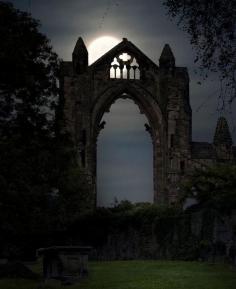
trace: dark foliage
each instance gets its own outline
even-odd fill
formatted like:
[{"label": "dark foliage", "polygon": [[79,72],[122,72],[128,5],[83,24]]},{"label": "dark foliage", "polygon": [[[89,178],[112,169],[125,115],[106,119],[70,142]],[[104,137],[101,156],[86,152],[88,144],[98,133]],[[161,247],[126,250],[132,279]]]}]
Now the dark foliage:
[{"label": "dark foliage", "polygon": [[36,247],[45,245],[53,239],[53,235],[65,228],[85,207],[86,194],[80,191],[80,172],[76,169],[74,148],[67,135],[61,134],[56,134],[55,116],[58,103],[58,90],[57,86],[59,66],[59,59],[53,51],[49,41],[40,31],[40,24],[28,14],[15,9],[13,5],[4,1],[0,1],[0,160],[0,255],[10,258],[17,257],[22,257],[25,251],[35,252]]},{"label": "dark foliage", "polygon": [[[67,234],[71,242],[75,244],[79,242],[82,244],[88,244],[95,248],[100,248],[106,245],[111,236],[117,236],[117,240],[122,236],[126,236],[128,239],[131,238],[130,244],[136,244],[145,236],[149,239],[151,239],[150,233],[156,234],[157,240],[161,242],[165,240],[165,236],[173,233],[173,225],[175,221],[181,214],[180,208],[174,207],[168,207],[154,204],[144,203],[131,204],[129,201],[124,201],[114,207],[108,208],[98,208],[89,214],[85,214],[74,221],[68,229]],[[140,244],[140,250],[142,250],[142,244]],[[132,236],[132,232],[137,234]],[[108,253],[107,258],[109,258],[109,251]]]},{"label": "dark foliage", "polygon": [[40,277],[35,273],[33,272],[27,267],[23,264],[19,262],[13,262],[9,263],[0,265],[0,278],[16,278],[33,279],[37,279]]},{"label": "dark foliage", "polygon": [[1,0],[0,5],[0,160],[0,191],[1,242],[4,253],[15,254],[17,250],[15,246],[10,245],[16,237],[20,243],[20,236],[36,230],[46,231],[49,225],[47,220],[52,218],[50,202],[53,180],[53,172],[48,170],[53,167],[53,123],[54,119],[53,114],[57,97],[56,81],[59,62],[57,56],[53,51],[46,36],[39,32],[39,23],[28,14],[15,9],[12,4]]},{"label": "dark foliage", "polygon": [[49,119],[53,120],[53,110],[57,96],[57,87],[56,83],[59,64],[57,56],[52,50],[48,39],[43,34],[39,32],[39,22],[31,18],[29,14],[20,11],[13,8],[12,4],[1,1],[0,4],[0,96],[0,134],[1,138],[17,134],[21,134],[22,139],[26,138],[29,139],[36,135],[40,135],[48,133]]},{"label": "dark foliage", "polygon": [[233,262],[235,254],[234,245],[231,245],[231,255],[227,255],[225,249],[225,242],[217,239],[215,233],[216,223],[219,221],[222,227],[222,220],[229,223],[226,227],[230,224],[232,218],[225,218],[213,208],[209,207],[204,207],[192,208],[184,211],[179,207],[166,207],[158,205],[145,203],[133,204],[127,201],[125,201],[113,208],[97,208],[94,212],[81,216],[71,224],[64,233],[67,237],[66,241],[68,245],[76,244],[87,245],[91,245],[94,249],[93,253],[91,257],[97,260],[154,259],[198,260],[213,261],[220,257],[222,261],[227,256],[228,260]]},{"label": "dark foliage", "polygon": [[195,62],[199,63],[205,78],[212,71],[216,71],[220,73],[220,77],[225,91],[221,91],[221,96],[225,98],[226,96],[230,102],[236,97],[236,77],[235,73],[236,69],[236,1],[220,0],[164,0],[163,3],[167,8],[170,16],[178,19],[178,25],[184,29],[189,34],[191,43],[195,49],[197,54]]},{"label": "dark foliage", "polygon": [[182,198],[191,197],[196,198],[198,201],[200,206],[204,208],[214,209],[220,213],[230,214],[232,210],[236,209],[236,165],[218,164],[217,166],[213,166],[203,170],[197,169],[190,177],[183,186],[183,194]]}]

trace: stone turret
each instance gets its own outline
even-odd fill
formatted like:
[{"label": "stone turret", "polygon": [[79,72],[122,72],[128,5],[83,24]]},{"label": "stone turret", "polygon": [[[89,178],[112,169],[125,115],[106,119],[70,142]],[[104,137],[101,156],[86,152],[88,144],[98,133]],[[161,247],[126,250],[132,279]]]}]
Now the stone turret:
[{"label": "stone turret", "polygon": [[170,44],[165,44],[163,50],[159,59],[159,64],[160,68],[168,69],[176,67],[175,66],[175,58],[171,49],[169,45]]},{"label": "stone turret", "polygon": [[215,148],[217,159],[225,160],[227,159],[231,159],[232,157],[232,146],[233,144],[232,139],[227,121],[224,117],[220,117],[217,122],[213,143]]},{"label": "stone turret", "polygon": [[217,122],[217,124],[216,128],[213,142],[216,146],[220,145],[224,145],[230,147],[232,146],[233,142],[232,143],[232,138],[230,133],[229,128],[227,121],[224,117],[220,117]]},{"label": "stone turret", "polygon": [[80,36],[76,44],[72,55],[73,67],[75,73],[80,74],[81,74],[87,71],[88,65],[88,52],[83,40]]}]

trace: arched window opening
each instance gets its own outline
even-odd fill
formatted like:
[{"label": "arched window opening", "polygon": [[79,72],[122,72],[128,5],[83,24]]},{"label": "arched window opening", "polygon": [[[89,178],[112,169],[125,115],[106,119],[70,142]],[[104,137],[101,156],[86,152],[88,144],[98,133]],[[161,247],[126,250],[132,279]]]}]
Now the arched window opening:
[{"label": "arched window opening", "polygon": [[130,79],[135,79],[135,75],[134,70],[131,66],[130,73]]},{"label": "arched window opening", "polygon": [[150,134],[146,131],[144,125],[149,122],[144,114],[140,114],[140,109],[134,101],[122,95],[110,108],[110,113],[105,113],[102,120],[106,120],[106,127],[100,133],[97,140],[97,206],[112,206],[123,200],[127,200],[134,203],[139,202],[153,202],[153,146]]},{"label": "arched window opening", "polygon": [[119,66],[116,70],[116,77],[117,79],[121,78],[121,70]]},{"label": "arched window opening", "polygon": [[110,78],[115,78],[115,71],[114,67],[111,67],[110,72]]},{"label": "arched window opening", "polygon": [[123,72],[123,79],[127,79],[128,77],[127,69],[126,65],[124,65]]},{"label": "arched window opening", "polygon": [[135,79],[139,80],[140,78],[140,72],[139,68],[136,68],[135,71]]}]

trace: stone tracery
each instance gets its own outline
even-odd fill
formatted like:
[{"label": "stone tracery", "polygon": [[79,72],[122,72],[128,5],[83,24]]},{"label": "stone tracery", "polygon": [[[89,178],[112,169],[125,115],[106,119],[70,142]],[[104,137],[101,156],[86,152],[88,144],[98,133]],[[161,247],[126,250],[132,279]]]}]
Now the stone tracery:
[{"label": "stone tracery", "polygon": [[140,70],[139,65],[136,59],[132,54],[132,56],[127,53],[122,53],[115,57],[114,58],[111,64],[110,71],[110,78],[113,79],[130,79],[139,80],[140,78]]}]

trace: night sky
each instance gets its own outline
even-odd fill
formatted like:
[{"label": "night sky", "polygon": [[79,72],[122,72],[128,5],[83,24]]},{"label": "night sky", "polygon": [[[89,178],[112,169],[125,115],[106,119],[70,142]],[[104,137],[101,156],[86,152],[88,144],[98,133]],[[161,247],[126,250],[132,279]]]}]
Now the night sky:
[{"label": "night sky", "polygon": [[[199,85],[199,76],[194,73],[197,67],[194,63],[195,54],[190,45],[189,36],[177,27],[176,22],[170,19],[160,1],[154,0],[124,0],[120,1],[94,0],[30,0],[17,0],[11,1],[17,7],[23,10],[30,11],[34,17],[40,20],[42,25],[41,29],[51,40],[54,49],[62,60],[71,60],[71,55],[78,36],[82,36],[87,47],[98,37],[109,35],[117,38],[121,41],[124,36],[132,42],[157,64],[164,44],[169,42],[176,59],[176,66],[188,66],[190,77],[190,100],[193,112],[193,141],[212,141],[217,119],[221,113],[217,111],[218,96],[220,85],[215,75],[211,75],[208,80]],[[137,106],[131,101],[118,100],[111,108],[110,114],[103,115],[107,123],[98,140],[98,204],[103,205],[113,204],[116,197],[118,201],[128,199],[132,201],[152,201],[152,148],[150,136],[144,129],[145,116],[140,114]],[[236,106],[235,103],[231,113],[227,110],[224,114],[228,120],[234,141],[236,144],[236,131],[235,127],[236,121]]]}]

